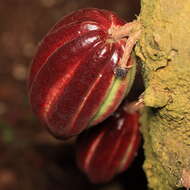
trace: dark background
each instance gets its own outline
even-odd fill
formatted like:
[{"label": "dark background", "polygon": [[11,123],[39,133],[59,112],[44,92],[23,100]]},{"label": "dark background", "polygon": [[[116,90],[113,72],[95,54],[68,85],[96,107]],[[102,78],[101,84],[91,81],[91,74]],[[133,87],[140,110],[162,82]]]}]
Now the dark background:
[{"label": "dark background", "polygon": [[74,10],[86,7],[94,7],[112,10],[116,12],[121,17],[129,21],[133,19],[138,15],[140,8],[139,0],[0,0],[0,190],[48,190],[52,189],[57,190],[83,190],[87,189],[98,190],[127,190],[146,189],[146,182],[144,174],[142,170],[143,152],[141,147],[139,155],[128,170],[128,171],[120,175],[108,184],[102,185],[96,185],[90,184],[84,175],[77,169],[74,159],[74,148],[72,140],[65,142],[59,141],[50,136],[32,113],[28,102],[26,84],[27,75],[30,63],[32,58],[35,53],[38,43],[52,26],[58,20],[64,15]]}]

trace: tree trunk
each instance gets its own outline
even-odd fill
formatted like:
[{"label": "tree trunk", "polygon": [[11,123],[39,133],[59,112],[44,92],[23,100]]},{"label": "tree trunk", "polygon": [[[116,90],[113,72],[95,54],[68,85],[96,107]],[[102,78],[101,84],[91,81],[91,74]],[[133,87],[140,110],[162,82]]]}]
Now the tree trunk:
[{"label": "tree trunk", "polygon": [[136,54],[140,57],[142,64],[142,71],[145,83],[144,101],[146,106],[141,119],[142,127],[142,131],[144,138],[144,146],[146,159],[144,165],[144,169],[147,176],[150,188],[157,190],[173,190],[183,186],[187,187],[190,186],[190,99],[190,0],[141,0],[141,11],[139,19],[143,27],[143,32],[140,40],[136,47]]}]

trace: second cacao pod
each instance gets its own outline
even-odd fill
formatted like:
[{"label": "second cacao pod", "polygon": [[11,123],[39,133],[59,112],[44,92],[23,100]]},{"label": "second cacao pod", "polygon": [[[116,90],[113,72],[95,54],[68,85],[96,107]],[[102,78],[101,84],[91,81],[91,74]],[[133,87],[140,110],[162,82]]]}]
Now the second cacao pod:
[{"label": "second cacao pod", "polygon": [[76,151],[76,157],[77,163],[79,167],[88,177],[92,183],[104,183],[109,181],[116,175],[126,170],[134,159],[137,154],[138,148],[140,144],[140,139],[141,139],[139,127],[139,115],[137,112],[130,114],[126,112],[122,107],[121,109],[116,111],[113,115],[99,125],[79,135],[77,142]]}]

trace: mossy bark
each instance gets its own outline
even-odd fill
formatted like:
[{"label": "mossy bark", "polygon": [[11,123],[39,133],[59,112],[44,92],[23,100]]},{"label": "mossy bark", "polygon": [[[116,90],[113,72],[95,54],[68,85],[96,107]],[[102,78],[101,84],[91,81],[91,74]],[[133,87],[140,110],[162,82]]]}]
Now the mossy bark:
[{"label": "mossy bark", "polygon": [[[139,19],[142,24],[143,30],[141,38],[136,47],[136,54],[140,57],[142,64],[142,70],[145,83],[145,91],[144,95],[145,107],[141,121],[142,125],[142,131],[144,138],[144,146],[146,159],[144,165],[144,169],[148,179],[150,189],[161,190],[173,190],[183,186],[187,186],[190,178],[188,175],[190,168],[190,0],[141,0],[141,11]],[[183,175],[185,170],[187,175]]]}]

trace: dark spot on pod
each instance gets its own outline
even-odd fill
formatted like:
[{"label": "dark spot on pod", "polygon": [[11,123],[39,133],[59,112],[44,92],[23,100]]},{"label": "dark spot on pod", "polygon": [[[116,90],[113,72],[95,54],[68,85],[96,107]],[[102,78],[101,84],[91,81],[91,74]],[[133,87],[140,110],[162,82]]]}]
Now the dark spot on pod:
[{"label": "dark spot on pod", "polygon": [[114,70],[114,73],[117,78],[121,78],[121,79],[125,78],[128,72],[128,69],[126,68],[122,68],[117,66]]}]

